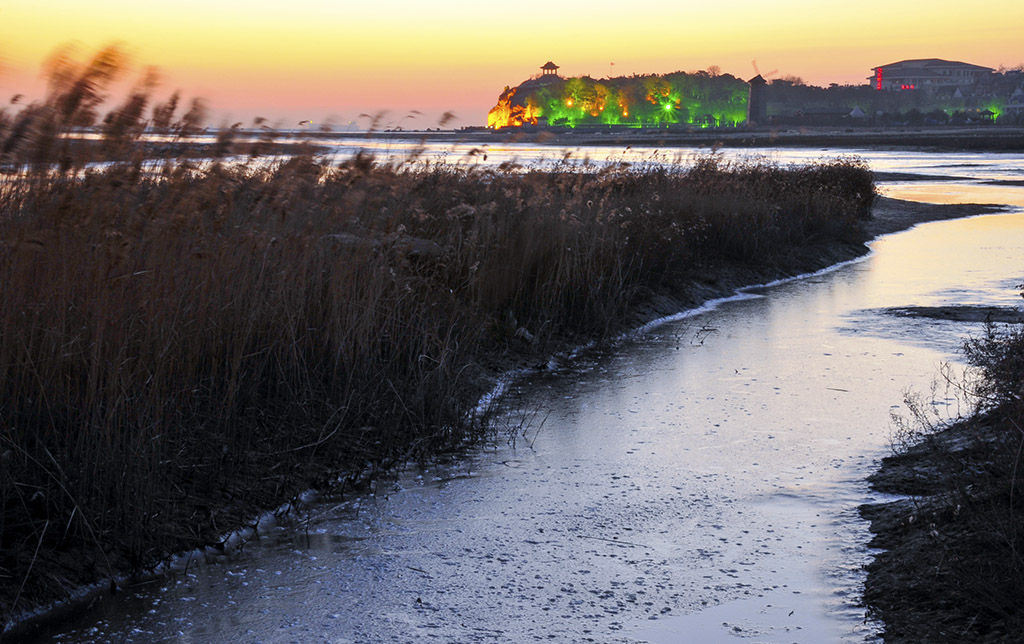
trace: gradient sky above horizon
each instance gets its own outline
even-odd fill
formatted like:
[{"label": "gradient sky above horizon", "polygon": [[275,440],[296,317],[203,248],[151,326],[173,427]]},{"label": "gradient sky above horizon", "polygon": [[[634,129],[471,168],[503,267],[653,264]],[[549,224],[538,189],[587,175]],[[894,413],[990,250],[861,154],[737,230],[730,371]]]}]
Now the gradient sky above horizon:
[{"label": "gradient sky above horizon", "polygon": [[[263,116],[285,128],[300,120],[368,123],[358,114],[388,112],[380,123],[413,128],[435,127],[442,112],[451,110],[459,118],[453,125],[483,125],[502,88],[527,80],[548,59],[558,63],[562,76],[608,76],[700,70],[713,65],[744,80],[754,75],[753,59],[761,71],[796,76],[816,85],[866,83],[872,67],[908,58],[943,58],[994,67],[1024,64],[1024,2],[1005,0],[966,5],[960,0],[937,0],[927,4],[894,0],[827,1],[777,0],[769,3],[740,0],[720,4],[654,0],[640,4],[574,1],[503,3],[455,0],[428,3],[408,0],[351,3],[337,0],[181,0],[146,4],[132,0],[5,0],[0,3],[0,101],[19,92],[38,99],[44,90],[39,76],[43,61],[61,45],[77,42],[83,59],[104,45],[120,41],[133,58],[135,78],[143,66],[158,66],[163,78],[158,96],[180,88],[186,97],[201,96],[209,100],[214,120],[234,121]],[[406,116],[414,109],[423,113],[415,118]]]}]

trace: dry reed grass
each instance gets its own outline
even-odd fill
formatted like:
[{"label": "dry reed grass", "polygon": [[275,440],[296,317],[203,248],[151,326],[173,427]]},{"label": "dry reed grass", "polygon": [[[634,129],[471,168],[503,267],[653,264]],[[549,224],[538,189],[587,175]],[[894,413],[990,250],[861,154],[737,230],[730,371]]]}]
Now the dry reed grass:
[{"label": "dry reed grass", "polygon": [[[220,517],[235,506],[243,513],[311,483],[324,469],[307,469],[310,459],[342,468],[449,447],[467,438],[475,362],[495,360],[530,337],[542,345],[570,334],[602,334],[647,292],[715,270],[722,263],[769,263],[800,245],[855,240],[872,193],[868,171],[849,161],[801,169],[726,165],[711,157],[685,172],[662,169],[540,172],[441,166],[402,170],[361,156],[334,167],[300,156],[269,169],[167,163],[160,174],[144,173],[137,161],[75,176],[39,171],[1,184],[0,208],[0,449],[5,464],[0,497],[5,572],[19,575],[18,555],[33,549],[48,524],[63,526],[45,536],[49,549],[96,541],[138,566],[194,541],[211,540],[241,516]],[[857,180],[856,190],[829,179]]]},{"label": "dry reed grass", "polygon": [[[423,163],[384,165],[363,154],[335,165],[303,155],[269,166],[167,161],[153,172],[141,137],[147,92],[144,86],[104,124],[104,141],[122,161],[96,170],[71,155],[59,133],[93,115],[109,60],[102,58],[69,81],[47,102],[0,123],[5,160],[23,169],[0,182],[0,577],[28,581],[22,596],[29,604],[58,596],[78,580],[30,575],[29,562],[44,558],[54,567],[70,556],[86,578],[146,565],[171,552],[210,542],[260,509],[336,475],[461,445],[484,429],[469,413],[483,384],[478,375],[510,354],[545,351],[570,335],[601,335],[648,294],[735,264],[768,266],[810,245],[859,242],[874,193],[870,171],[858,161],[835,161],[789,169],[767,164],[729,164],[712,154],[686,169],[612,167],[589,171],[568,167],[551,171]],[[176,95],[156,108],[150,125],[168,126],[178,100]],[[182,132],[195,125],[198,102],[175,127]]]}]

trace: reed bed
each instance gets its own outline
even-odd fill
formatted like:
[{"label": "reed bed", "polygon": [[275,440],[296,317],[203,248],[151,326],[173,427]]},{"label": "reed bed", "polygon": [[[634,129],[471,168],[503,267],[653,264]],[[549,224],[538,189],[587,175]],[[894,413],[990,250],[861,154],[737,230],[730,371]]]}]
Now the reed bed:
[{"label": "reed bed", "polygon": [[215,541],[262,509],[342,475],[457,447],[486,433],[485,423],[471,412],[487,378],[512,358],[549,351],[571,338],[602,336],[647,297],[714,274],[724,266],[770,267],[809,247],[860,242],[874,192],[870,171],[857,160],[835,160],[792,169],[765,163],[727,163],[713,153],[684,168],[611,166],[603,169],[564,166],[553,170],[422,163],[381,164],[365,154],[337,163],[301,155],[267,165],[199,165],[180,160],[148,167],[130,150],[123,161],[101,169],[41,164],[0,179],[0,578],[5,612],[59,596],[79,581],[152,564],[168,553]]}]

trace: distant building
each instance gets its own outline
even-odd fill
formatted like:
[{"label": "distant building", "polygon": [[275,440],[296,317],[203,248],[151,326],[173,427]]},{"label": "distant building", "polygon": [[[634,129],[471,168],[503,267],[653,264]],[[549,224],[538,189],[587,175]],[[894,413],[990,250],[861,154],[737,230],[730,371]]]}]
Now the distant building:
[{"label": "distant building", "polygon": [[542,75],[557,75],[557,71],[559,67],[550,60],[541,67],[542,71]]},{"label": "distant building", "polygon": [[765,125],[767,121],[767,100],[765,90],[768,82],[759,74],[748,81],[749,91],[748,97],[747,126]]},{"label": "distant building", "polygon": [[937,59],[915,59],[901,61],[873,68],[873,74],[869,81],[876,90],[897,90],[936,89],[946,87],[965,87],[973,85],[976,81],[994,72],[992,68],[960,62]]}]

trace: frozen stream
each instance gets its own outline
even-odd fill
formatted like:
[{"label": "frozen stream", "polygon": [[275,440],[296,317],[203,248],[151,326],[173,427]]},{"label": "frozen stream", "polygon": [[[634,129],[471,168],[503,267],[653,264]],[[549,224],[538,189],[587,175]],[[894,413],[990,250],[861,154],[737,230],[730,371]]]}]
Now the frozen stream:
[{"label": "frozen stream", "polygon": [[[933,223],[877,241],[871,256],[823,274],[762,288],[661,325],[609,352],[586,352],[527,379],[514,388],[504,422],[516,436],[514,448],[503,440],[452,463],[408,470],[366,494],[316,505],[300,526],[279,526],[219,565],[193,565],[183,574],[127,592],[41,640],[62,642],[299,643],[510,642],[863,642],[877,631],[857,605],[870,537],[856,507],[872,498],[864,480],[889,449],[890,415],[909,386],[926,392],[942,361],[955,360],[961,339],[982,325],[893,316],[887,307],[958,305],[1020,306],[1016,285],[1024,281],[1024,213]],[[974,201],[1024,204],[1024,188],[960,183]],[[1021,171],[997,158],[1000,179]],[[888,189],[896,197],[923,189],[902,184]],[[937,188],[957,199],[956,183]]]}]

